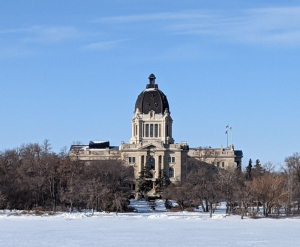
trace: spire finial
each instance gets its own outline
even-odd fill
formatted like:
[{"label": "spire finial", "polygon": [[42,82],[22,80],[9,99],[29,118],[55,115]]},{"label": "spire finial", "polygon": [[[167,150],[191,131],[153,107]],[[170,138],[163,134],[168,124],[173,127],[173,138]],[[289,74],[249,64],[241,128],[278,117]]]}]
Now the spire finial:
[{"label": "spire finial", "polygon": [[152,75],[151,73],[149,77],[148,77],[150,84],[151,85],[155,85],[155,80],[156,78],[154,74],[152,72]]},{"label": "spire finial", "polygon": [[147,88],[157,88],[157,84],[155,84],[155,80],[156,78],[154,74],[153,73],[148,77],[149,81],[149,85],[148,83]]}]

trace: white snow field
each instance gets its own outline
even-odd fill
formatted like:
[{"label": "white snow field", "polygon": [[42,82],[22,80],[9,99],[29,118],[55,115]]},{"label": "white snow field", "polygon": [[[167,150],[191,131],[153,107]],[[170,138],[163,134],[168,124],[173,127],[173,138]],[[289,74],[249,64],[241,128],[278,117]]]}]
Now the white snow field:
[{"label": "white snow field", "polygon": [[144,247],[169,246],[175,247],[194,246],[243,246],[254,246],[258,247],[265,246],[279,247],[284,246],[300,246],[300,240],[299,236],[300,228],[300,218],[278,219],[247,219],[241,220],[239,216],[225,216],[220,209],[213,218],[209,218],[208,214],[200,212],[179,212],[175,213],[167,212],[154,212],[145,204],[139,203],[140,207],[144,208],[144,212],[130,213],[97,213],[93,214],[89,213],[65,213],[54,216],[32,216],[28,215],[16,216],[11,216],[6,212],[0,213],[0,246],[29,247],[56,246],[76,247],[79,246],[102,246],[106,247],[117,246]]}]

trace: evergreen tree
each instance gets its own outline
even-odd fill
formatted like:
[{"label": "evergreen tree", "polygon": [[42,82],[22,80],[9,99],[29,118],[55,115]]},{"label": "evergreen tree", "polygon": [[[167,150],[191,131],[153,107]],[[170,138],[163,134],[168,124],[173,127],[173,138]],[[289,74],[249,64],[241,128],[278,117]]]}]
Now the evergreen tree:
[{"label": "evergreen tree", "polygon": [[153,183],[152,181],[153,175],[149,166],[146,164],[140,173],[140,175],[137,181],[138,191],[140,197],[144,197],[149,191],[153,189]]},{"label": "evergreen tree", "polygon": [[249,162],[249,163],[247,167],[246,168],[246,176],[245,174],[246,180],[252,180],[252,161],[250,157]]},{"label": "evergreen tree", "polygon": [[255,162],[255,164],[252,170],[252,178],[259,177],[263,175],[265,171],[262,166],[259,159],[258,158]]}]

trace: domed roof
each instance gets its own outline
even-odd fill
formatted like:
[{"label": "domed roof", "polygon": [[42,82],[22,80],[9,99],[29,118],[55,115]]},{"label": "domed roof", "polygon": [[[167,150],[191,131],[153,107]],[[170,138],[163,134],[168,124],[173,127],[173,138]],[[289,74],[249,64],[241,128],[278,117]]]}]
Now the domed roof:
[{"label": "domed roof", "polygon": [[166,96],[162,91],[158,89],[158,85],[154,83],[156,78],[154,74],[151,74],[148,78],[150,82],[151,83],[147,84],[146,88],[138,97],[135,106],[135,110],[138,108],[141,113],[148,114],[150,110],[156,111],[154,112],[158,114],[160,113],[164,113],[167,108],[169,112],[169,106],[168,101]]}]

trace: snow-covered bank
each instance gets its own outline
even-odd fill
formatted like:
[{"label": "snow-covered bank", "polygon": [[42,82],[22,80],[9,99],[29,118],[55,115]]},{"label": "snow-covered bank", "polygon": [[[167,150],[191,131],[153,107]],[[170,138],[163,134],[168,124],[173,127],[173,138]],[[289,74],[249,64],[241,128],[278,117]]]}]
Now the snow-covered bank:
[{"label": "snow-covered bank", "polygon": [[162,213],[126,213],[122,214],[110,213],[96,213],[92,215],[80,213],[66,214],[61,214],[54,216],[10,216],[2,215],[0,218],[0,229],[1,235],[0,242],[0,246],[22,246],[26,247],[57,246],[77,247],[78,246],[103,246],[107,247],[114,246],[147,246],[181,246],[257,246],[300,246],[300,241],[298,235],[300,228],[300,219],[282,219],[278,220],[272,219],[250,219],[240,220],[239,216],[221,217],[221,213],[214,218],[210,219],[207,214],[182,212],[174,213],[160,212]]}]

